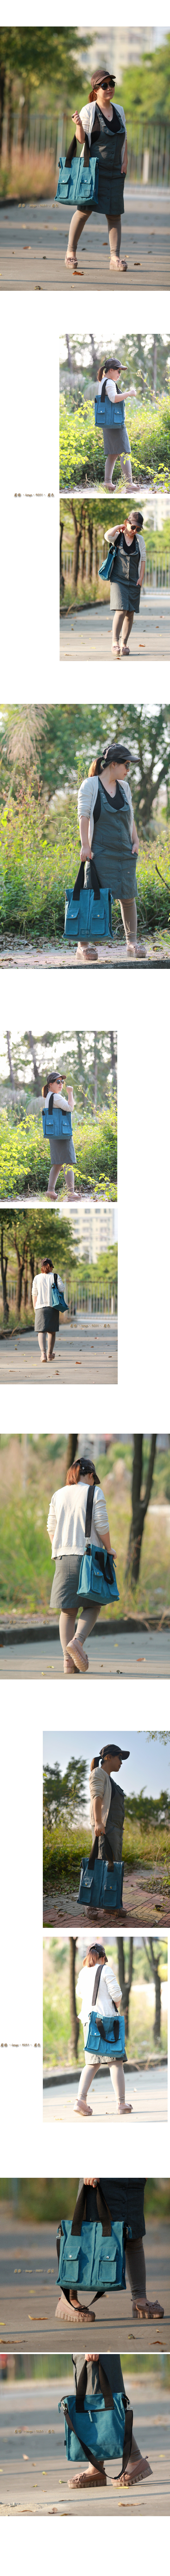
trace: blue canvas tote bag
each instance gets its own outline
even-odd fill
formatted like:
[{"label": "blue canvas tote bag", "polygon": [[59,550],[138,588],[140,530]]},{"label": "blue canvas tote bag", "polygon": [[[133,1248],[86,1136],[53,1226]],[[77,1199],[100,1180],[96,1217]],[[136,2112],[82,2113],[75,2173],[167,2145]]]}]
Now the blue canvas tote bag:
[{"label": "blue canvas tote bag", "polygon": [[95,425],[102,427],[107,426],[112,428],[112,426],[117,427],[124,426],[125,418],[125,405],[124,401],[110,402],[105,389],[104,400],[99,394],[95,399]]},{"label": "blue canvas tote bag", "polygon": [[88,1487],[86,1510],[85,1533],[87,1545],[81,1562],[78,1589],[78,1596],[84,1598],[100,1599],[101,1604],[110,1602],[114,1599],[120,1599],[117,1587],[115,1570],[112,1556],[107,1554],[107,1548],[96,1548],[95,1544],[90,1544],[93,1502],[95,1490],[95,1483],[92,1487]]},{"label": "blue canvas tote bag", "polygon": [[99,1909],[107,1911],[112,1910],[123,1911],[122,1900],[123,1888],[124,1866],[122,1862],[113,1861],[113,1867],[110,1866],[108,1861],[100,1860],[96,1855],[94,1865],[84,1857],[82,1857],[78,1898],[78,1903],[91,1909],[92,1913]]},{"label": "blue canvas tote bag", "polygon": [[51,1091],[49,1103],[47,1107],[45,1102],[42,1113],[43,1131],[44,1136],[50,1139],[54,1135],[58,1140],[62,1140],[68,1137],[71,1138],[72,1134],[72,1127],[71,1112],[69,1108],[64,1112]]},{"label": "blue canvas tote bag", "polygon": [[96,941],[112,938],[112,920],[111,897],[109,889],[99,889],[96,895],[92,885],[86,888],[82,883],[79,894],[71,887],[66,887],[65,898],[65,918],[64,935],[65,939],[72,940],[77,944],[79,939],[83,943]]},{"label": "blue canvas tote bag", "polygon": [[112,545],[110,544],[106,560],[101,567],[99,565],[99,576],[105,580],[110,581],[112,574],[114,560],[116,556],[117,548],[117,544]]},{"label": "blue canvas tote bag", "polygon": [[68,1307],[67,1302],[64,1297],[64,1293],[58,1286],[58,1282],[57,1275],[54,1274],[54,1286],[52,1286],[52,1307],[58,1306],[61,1312],[68,1311]]},{"label": "blue canvas tote bag", "polygon": [[118,2391],[113,2398],[110,2383],[99,2359],[99,2390],[93,2395],[87,2395],[87,2367],[84,2363],[79,2379],[76,2396],[71,2397],[71,2403],[65,2398],[58,2402],[58,2411],[64,2410],[66,2451],[68,2460],[89,2459],[94,2466],[102,2459],[121,2458],[125,2468],[130,2455],[132,2438],[133,2410],[128,2406],[126,2398]]},{"label": "blue canvas tote bag", "polygon": [[86,2187],[84,2183],[74,2212],[73,2221],[61,2221],[61,2231],[57,2237],[57,2253],[59,2249],[58,2285],[69,2289],[76,2287],[80,2283],[82,2287],[97,2289],[126,2288],[125,2251],[127,2230],[123,2221],[111,2221],[110,2212],[100,2185],[97,2185],[97,2219],[87,2223],[86,2214]]},{"label": "blue canvas tote bag", "polygon": [[67,157],[59,159],[59,176],[55,202],[58,201],[82,208],[97,206],[98,195],[99,159],[97,155],[93,155],[91,159],[86,151],[86,161],[83,152],[82,156],[75,155],[74,144],[70,166]]}]

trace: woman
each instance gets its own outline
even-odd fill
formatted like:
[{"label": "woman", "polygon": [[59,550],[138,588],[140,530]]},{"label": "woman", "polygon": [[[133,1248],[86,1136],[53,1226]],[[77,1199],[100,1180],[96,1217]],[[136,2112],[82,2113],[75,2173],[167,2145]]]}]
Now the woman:
[{"label": "woman", "polygon": [[[117,457],[120,459],[122,470],[122,478],[130,488],[132,484],[132,473],[130,457],[130,445],[124,417],[124,421],[118,427],[116,424],[110,427],[104,423],[104,399],[106,393],[110,408],[117,403],[120,407],[120,400],[125,413],[125,402],[124,391],[121,387],[121,396],[119,382],[122,368],[119,362],[106,359],[98,370],[98,380],[101,402],[103,410],[103,436],[105,463],[105,473],[104,480],[106,488],[111,488],[113,471]],[[129,388],[129,392],[135,396],[135,389],[134,385]],[[124,466],[124,457],[126,461]]]},{"label": "woman", "polygon": [[[130,513],[121,526],[107,530],[106,534],[116,546],[116,551],[110,578],[110,606],[112,617],[112,653],[115,658],[129,657],[128,639],[133,625],[133,616],[139,614],[140,606],[140,594],[145,572],[146,552],[144,539],[138,542],[143,525],[142,513],[136,509]],[[118,643],[121,635],[121,645]]]},{"label": "woman", "polygon": [[[122,2222],[127,2229],[131,2228],[131,2237],[127,2237],[126,2250],[126,2272],[131,2292],[133,2318],[139,2322],[157,2321],[163,2318],[164,2311],[157,2299],[151,2301],[147,2296],[145,2255],[143,2242],[145,2235],[144,2199],[145,2181],[140,2178],[98,2178],[99,2186],[102,2190],[113,2223]],[[66,2292],[61,2290],[55,2314],[60,2323],[68,2322],[68,2309],[71,2309],[71,2323],[73,2319],[73,2310],[78,2322],[95,2321],[96,2302],[101,2295],[101,2290],[95,2292],[95,2308],[93,2291],[91,2294],[91,2306],[86,2307],[86,2291],[84,2308],[81,2303],[81,2290],[74,2285]],[[84,2178],[84,2185],[86,2192],[86,2217],[87,2227],[96,2222],[98,2217],[97,2200],[97,2178]],[[77,2199],[77,2235],[79,2232],[79,2202],[82,2196],[82,2184],[79,2180]],[[104,2289],[104,2302],[107,2296]],[[115,2293],[113,2289],[113,2303]]]},{"label": "woman", "polygon": [[[119,899],[128,953],[134,953],[137,947],[136,870],[136,858],[139,846],[133,811],[128,772],[132,756],[126,743],[112,740],[104,747],[101,755],[92,761],[87,780],[83,779],[78,792],[78,814],[82,856],[86,867],[92,852],[100,886],[109,886],[113,900]],[[140,945],[140,953],[145,954],[145,947]]]},{"label": "woman", "polygon": [[84,1639],[91,1633],[100,1609],[100,1597],[94,1602],[86,1602],[75,1630],[76,1612],[79,1608],[78,1586],[83,1553],[86,1548],[86,1516],[88,1488],[94,1486],[91,1526],[91,1541],[101,1549],[107,1547],[107,1553],[112,1554],[106,1503],[95,1468],[90,1459],[83,1457],[68,1469],[65,1486],[52,1495],[47,1524],[48,1532],[52,1542],[52,1559],[56,1561],[51,1595],[50,1608],[60,1612],[59,1630],[64,1660],[64,1676],[79,1673],[84,1674],[88,1669],[88,1658],[84,1651]]},{"label": "woman", "polygon": [[100,1859],[109,1859],[110,1869],[115,1860],[122,1860],[123,1831],[125,1811],[123,1790],[115,1787],[111,1781],[111,1775],[113,1770],[119,1773],[123,1760],[129,1758],[129,1752],[122,1753],[121,1748],[111,1745],[106,1745],[98,1757],[94,1756],[91,1763],[89,1783],[90,1791],[90,1823],[92,1832],[93,1850],[96,1846],[96,1855]]},{"label": "woman", "polygon": [[[47,1114],[47,1121],[53,1118],[53,1103],[59,1106],[62,1113],[63,1120],[69,1109],[70,1115],[70,1124],[71,1132],[69,1137],[64,1132],[62,1142],[52,1131],[48,1138],[50,1149],[51,1172],[49,1176],[47,1194],[51,1198],[55,1197],[55,1188],[60,1168],[65,1173],[67,1166],[67,1197],[74,1197],[74,1166],[76,1166],[76,1155],[73,1141],[71,1113],[74,1107],[74,1097],[72,1087],[68,1086],[68,1096],[66,1097],[63,1091],[64,1074],[55,1073],[42,1085],[43,1117],[44,1107]],[[44,1117],[43,1132],[45,1132],[46,1122]]]},{"label": "woman", "polygon": [[90,159],[97,154],[99,161],[98,199],[96,209],[86,205],[80,213],[76,207],[71,220],[65,264],[80,276],[82,271],[78,270],[76,253],[80,235],[91,213],[106,215],[107,219],[110,248],[110,268],[111,272],[127,269],[127,260],[120,258],[121,230],[121,216],[124,212],[123,188],[127,169],[127,141],[125,117],[122,107],[114,107],[115,78],[99,67],[92,82],[88,101],[80,113],[76,110],[72,119],[75,127],[75,141],[66,154],[66,166],[70,166],[73,152],[78,144],[78,152],[83,152],[85,140],[87,137],[86,164],[88,145],[90,149]]},{"label": "woman", "polygon": [[[91,2106],[87,2105],[87,2095],[96,2074],[96,2057],[89,2058],[86,2051],[86,2033],[88,2018],[91,2011],[95,1978],[95,1969],[101,1961],[101,1973],[97,1996],[96,2017],[100,2014],[101,2019],[109,2018],[112,2010],[120,2014],[121,2002],[121,1990],[117,1979],[115,1970],[107,1960],[107,1955],[102,1943],[91,1947],[87,1953],[78,1978],[76,1989],[78,2005],[81,1997],[80,2018],[83,2022],[85,2054],[85,2068],[81,2073],[75,2110],[82,2116],[92,2116]],[[115,2095],[117,2115],[124,2115],[132,2111],[132,2104],[125,2103],[125,2084],[123,2060],[112,2056],[110,2061],[108,2056],[108,2066]],[[100,2056],[97,2061],[100,2067]],[[104,2063],[101,2058],[101,2068]]]},{"label": "woman", "polygon": [[[104,2394],[105,2415],[102,2403],[101,2420],[101,2460],[93,2464],[91,2457],[86,2463],[84,2469],[80,2468],[69,2478],[68,2483],[71,2488],[107,2487],[106,2471],[104,2465],[105,2452],[104,2431],[107,2424],[107,2413],[111,2413],[117,2396],[121,2395],[125,2409],[125,2426],[122,2465],[122,2470],[112,2477],[111,2482],[113,2486],[129,2487],[152,2474],[147,2455],[143,2456],[133,2434],[133,2415],[128,2427],[128,2411],[130,2403],[126,2395],[121,2366],[120,2355],[110,2351],[104,2354],[90,2353],[72,2355],[75,2392],[79,2402],[80,2414],[84,2405],[84,2438],[87,2449],[89,2424],[89,2452],[93,2454],[93,2416],[91,2401],[96,2399],[96,2409],[101,2411],[101,2400]],[[114,2455],[110,2446],[110,2459]]]},{"label": "woman", "polygon": [[[35,1315],[35,1332],[37,1332],[42,1364],[52,1363],[56,1331],[59,1331],[59,1310],[61,1301],[62,1311],[67,1311],[64,1296],[63,1283],[59,1274],[55,1274],[50,1262],[45,1259],[41,1265],[41,1269],[34,1277],[32,1287],[32,1299]],[[52,1304],[52,1293],[54,1289],[54,1299]],[[47,1354],[46,1351],[46,1334],[47,1338]]]}]

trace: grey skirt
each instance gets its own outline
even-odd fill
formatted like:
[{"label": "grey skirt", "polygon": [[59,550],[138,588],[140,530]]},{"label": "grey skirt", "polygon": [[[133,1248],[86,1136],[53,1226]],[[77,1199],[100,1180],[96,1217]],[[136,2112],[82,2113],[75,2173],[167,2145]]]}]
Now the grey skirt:
[{"label": "grey skirt", "polygon": [[[83,1611],[86,1606],[80,1595],[78,1599],[78,1589],[80,1569],[82,1562],[82,1555],[75,1554],[58,1556],[55,1562],[55,1568],[50,1603],[50,1607],[59,1611],[62,1609],[69,1612],[78,1608]],[[96,1611],[100,1609],[101,1603],[100,1598],[96,1604]]]},{"label": "grey skirt", "polygon": [[108,428],[103,425],[103,432],[104,454],[106,458],[108,453],[118,457],[124,452],[130,454],[130,444],[127,431],[125,425],[120,428],[112,427]]},{"label": "grey skirt", "polygon": [[46,1332],[53,1333],[59,1330],[59,1306],[53,1307],[42,1305],[39,1308],[37,1303],[35,1311],[35,1330],[37,1334],[42,1333],[46,1336]]},{"label": "grey skirt", "polygon": [[60,1169],[64,1165],[76,1165],[76,1155],[73,1141],[73,1137],[67,1138],[66,1136],[65,1144],[63,1138],[63,1145],[58,1139],[53,1136],[49,1141],[50,1143],[50,1158],[51,1166],[55,1165],[56,1169]]},{"label": "grey skirt", "polygon": [[124,614],[139,614],[140,606],[141,589],[129,581],[123,579],[123,574],[120,579],[116,578],[111,580],[110,587],[110,610],[113,617],[116,610],[122,609]]}]

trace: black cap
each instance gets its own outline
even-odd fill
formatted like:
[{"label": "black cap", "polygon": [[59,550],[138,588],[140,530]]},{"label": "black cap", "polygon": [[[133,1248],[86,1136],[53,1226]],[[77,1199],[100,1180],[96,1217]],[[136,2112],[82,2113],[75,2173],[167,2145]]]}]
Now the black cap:
[{"label": "black cap", "polygon": [[114,1763],[114,1758],[118,1753],[120,1761],[130,1759],[130,1752],[128,1751],[125,1752],[119,1745],[107,1743],[100,1751],[99,1760],[104,1760],[105,1755],[109,1755],[110,1759]]}]

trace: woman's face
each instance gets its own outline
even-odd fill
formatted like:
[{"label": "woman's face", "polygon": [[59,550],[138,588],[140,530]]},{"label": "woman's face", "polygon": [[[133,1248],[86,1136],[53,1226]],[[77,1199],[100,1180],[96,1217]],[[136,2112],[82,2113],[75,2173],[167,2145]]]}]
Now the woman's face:
[{"label": "woman's face", "polygon": [[[108,765],[108,773],[112,779],[115,779],[115,781],[121,781],[128,773],[129,765],[128,761],[125,760],[120,762],[116,761],[110,762],[110,770]],[[106,771],[106,777],[107,775],[107,769]]]},{"label": "woman's face", "polygon": [[110,80],[106,78],[100,85],[96,92],[96,99],[100,107],[104,109],[107,115],[107,104],[109,106],[112,99],[115,86],[114,78]]},{"label": "woman's face", "polygon": [[129,534],[133,537],[133,536],[137,530],[138,521],[137,520],[137,515],[133,520],[133,521],[129,518],[126,519],[126,525],[128,533]]}]

